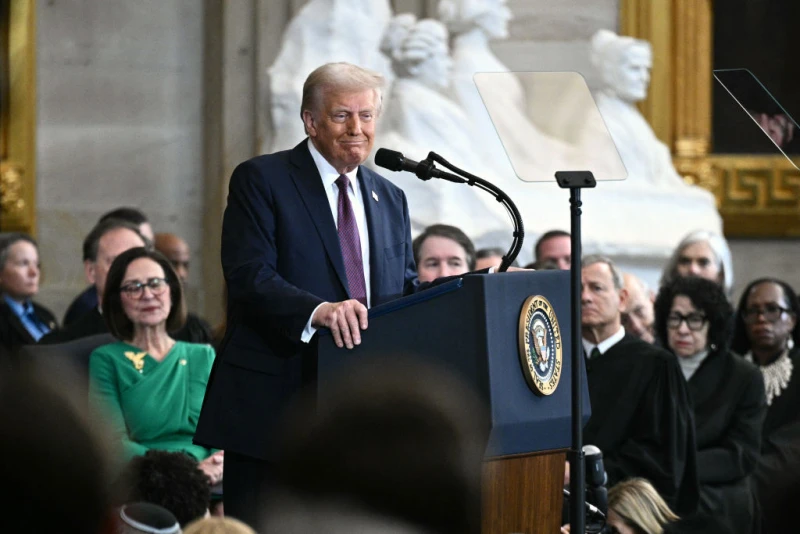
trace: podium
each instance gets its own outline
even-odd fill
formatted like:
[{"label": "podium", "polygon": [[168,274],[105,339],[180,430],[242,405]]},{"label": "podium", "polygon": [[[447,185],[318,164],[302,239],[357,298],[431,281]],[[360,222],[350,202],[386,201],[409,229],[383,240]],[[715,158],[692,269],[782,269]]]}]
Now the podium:
[{"label": "podium", "polygon": [[[488,406],[491,428],[484,458],[482,489],[482,531],[486,534],[557,532],[561,522],[563,477],[567,451],[571,443],[571,353],[569,271],[542,271],[468,275],[371,309],[369,313],[369,328],[363,332],[361,345],[351,350],[337,348],[329,335],[320,337],[317,360],[318,398],[324,400],[327,385],[340,369],[364,359],[390,354],[415,356],[444,368],[472,386]],[[520,329],[527,331],[532,364],[561,375],[557,385],[548,394],[535,393],[535,379],[519,353],[528,349],[520,343]],[[590,413],[585,373],[582,379],[584,425]],[[527,304],[538,304],[538,312],[531,314]],[[534,349],[537,334],[540,338],[539,349]],[[548,311],[555,320],[543,320]]]}]

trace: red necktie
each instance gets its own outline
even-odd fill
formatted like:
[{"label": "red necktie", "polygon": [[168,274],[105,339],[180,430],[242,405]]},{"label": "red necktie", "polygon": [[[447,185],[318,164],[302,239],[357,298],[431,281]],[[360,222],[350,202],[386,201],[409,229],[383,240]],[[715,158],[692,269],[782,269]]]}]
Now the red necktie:
[{"label": "red necktie", "polygon": [[338,207],[338,216],[337,220],[339,240],[351,297],[358,300],[363,304],[367,305],[365,280],[359,231],[348,191],[349,179],[346,175],[340,175],[336,182],[339,188]]}]

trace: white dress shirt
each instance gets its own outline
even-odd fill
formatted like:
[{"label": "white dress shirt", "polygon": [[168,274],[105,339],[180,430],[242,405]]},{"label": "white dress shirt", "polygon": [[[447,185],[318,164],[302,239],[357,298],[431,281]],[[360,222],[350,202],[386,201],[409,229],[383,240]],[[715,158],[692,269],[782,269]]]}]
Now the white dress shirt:
[{"label": "white dress shirt", "polygon": [[624,326],[619,329],[616,333],[597,344],[592,343],[584,338],[582,340],[583,345],[587,358],[591,357],[592,350],[597,347],[601,355],[603,354],[618,342],[624,338],[625,334]]},{"label": "white dress shirt", "polygon": [[[370,273],[370,261],[369,238],[364,202],[360,192],[357,174],[358,168],[346,174],[349,180],[348,192],[350,199],[359,233],[365,282],[367,307],[369,307],[371,300]],[[329,203],[334,222],[338,230],[338,212],[339,186],[335,183],[339,177],[339,173],[315,147],[309,137],[307,144],[322,181]],[[312,313],[301,336],[301,341],[308,342],[316,331],[315,327],[311,326],[311,319],[319,306],[312,311]]]}]

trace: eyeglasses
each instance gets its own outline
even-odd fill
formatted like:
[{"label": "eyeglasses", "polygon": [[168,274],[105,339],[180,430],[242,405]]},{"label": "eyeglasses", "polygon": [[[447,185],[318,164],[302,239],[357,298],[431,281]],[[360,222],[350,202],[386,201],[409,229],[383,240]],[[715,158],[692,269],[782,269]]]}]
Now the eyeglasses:
[{"label": "eyeglasses", "polygon": [[759,315],[763,315],[764,319],[768,322],[776,322],[781,319],[784,313],[791,313],[791,310],[782,307],[775,304],[767,304],[762,308],[758,307],[748,308],[742,311],[743,320],[747,323],[755,323],[757,320]]},{"label": "eyeglasses", "polygon": [[697,331],[701,330],[707,321],[707,319],[703,314],[697,313],[692,313],[685,315],[678,313],[671,313],[667,318],[666,324],[669,329],[678,329],[683,322],[685,321],[688,327],[692,331]]},{"label": "eyeglasses", "polygon": [[120,288],[120,291],[129,297],[134,298],[140,298],[143,296],[145,287],[149,288],[152,294],[157,296],[163,294],[169,287],[167,280],[163,278],[151,278],[144,282],[133,282],[125,285]]}]

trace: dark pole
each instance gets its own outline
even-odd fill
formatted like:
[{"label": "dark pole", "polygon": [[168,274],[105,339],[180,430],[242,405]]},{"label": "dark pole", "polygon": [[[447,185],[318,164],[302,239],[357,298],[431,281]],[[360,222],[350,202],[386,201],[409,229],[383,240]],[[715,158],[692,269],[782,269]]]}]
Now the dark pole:
[{"label": "dark pole", "polygon": [[571,284],[572,371],[571,376],[572,398],[572,445],[570,453],[570,532],[578,534],[585,532],[585,472],[582,429],[582,396],[581,381],[584,363],[581,328],[581,257],[582,253],[581,240],[581,188],[595,187],[596,181],[590,171],[574,171],[572,172],[556,172],[556,179],[560,187],[570,189],[571,231],[571,264],[570,268]]}]

